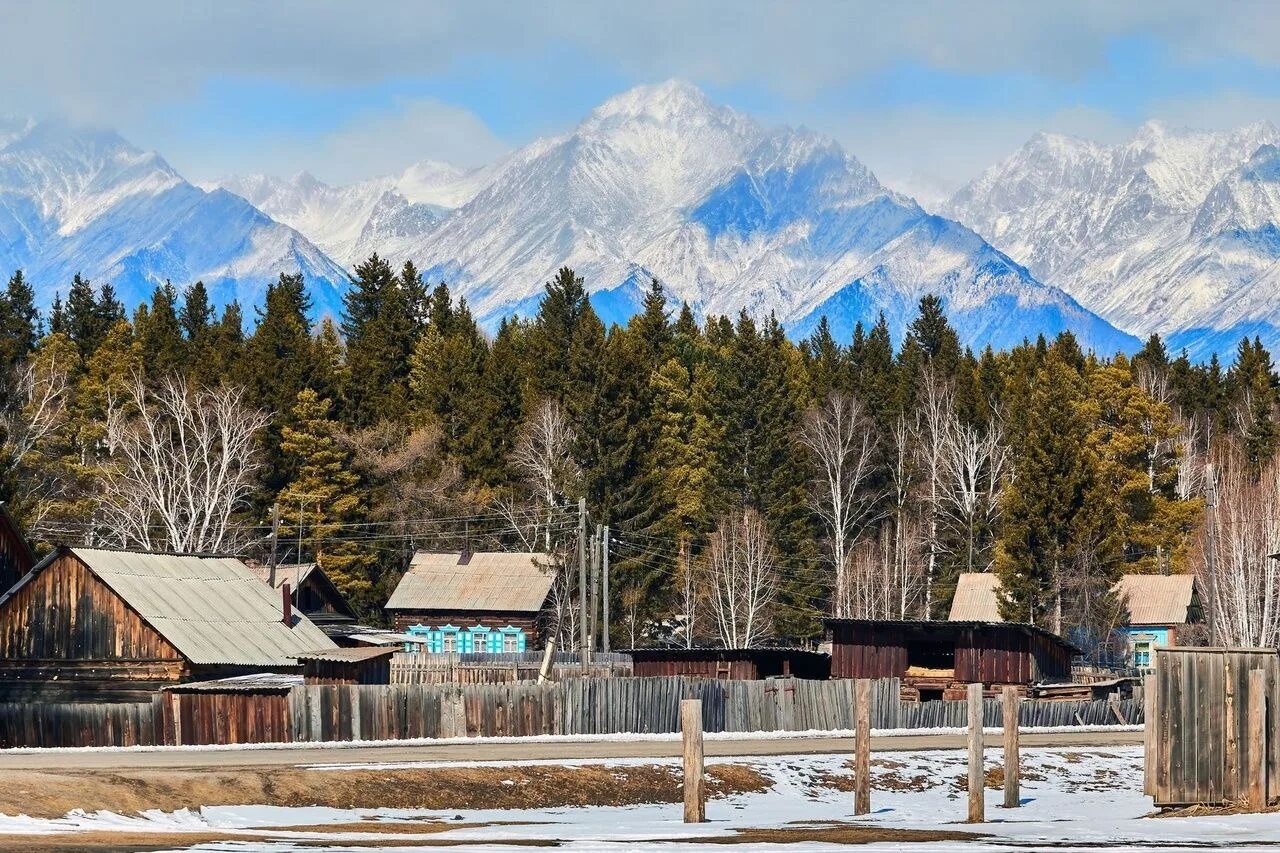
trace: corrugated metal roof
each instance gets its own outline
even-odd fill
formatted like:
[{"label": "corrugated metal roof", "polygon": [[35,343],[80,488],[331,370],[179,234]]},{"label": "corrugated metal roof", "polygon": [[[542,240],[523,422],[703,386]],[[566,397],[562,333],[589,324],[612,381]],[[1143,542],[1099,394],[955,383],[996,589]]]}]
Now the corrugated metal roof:
[{"label": "corrugated metal roof", "polygon": [[389,656],[397,652],[398,648],[390,647],[367,647],[359,647],[328,649],[309,652],[298,655],[299,661],[320,661],[343,662],[347,663],[364,661]]},{"label": "corrugated metal roof", "polygon": [[166,554],[82,548],[68,549],[194,665],[295,666],[297,653],[336,647],[331,640],[304,616],[294,611],[294,625],[287,626],[282,622],[281,600],[242,561],[228,557]]},{"label": "corrugated metal roof", "polygon": [[387,610],[434,610],[488,612],[494,611],[536,613],[541,610],[552,587],[553,577],[550,558],[543,554],[487,552],[472,553],[464,563],[461,554],[417,552],[409,568],[386,604]]},{"label": "corrugated metal roof", "polygon": [[[1188,612],[1192,604],[1195,584],[1193,575],[1158,575],[1126,574],[1117,582],[1116,591],[1129,610],[1129,625],[1178,625],[1188,623]],[[992,573],[965,573],[960,575],[949,617],[949,621],[1000,621],[997,597],[999,586],[997,577]]]},{"label": "corrugated metal roof", "polygon": [[948,618],[949,621],[976,621],[991,622],[1002,621],[999,612],[997,593],[999,584],[997,576],[993,573],[960,573]]},{"label": "corrugated metal roof", "polygon": [[[295,591],[304,582],[316,565],[315,562],[296,564],[279,564],[276,568],[275,588],[279,590],[287,581]],[[253,563],[249,568],[264,583],[269,581],[270,575],[270,565],[261,563]]]},{"label": "corrugated metal roof", "polygon": [[220,679],[169,686],[163,689],[167,692],[184,694],[209,692],[216,693],[234,692],[255,693],[286,693],[294,687],[304,685],[304,677],[299,674],[277,673],[255,673]]},{"label": "corrugated metal roof", "polygon": [[1129,574],[1122,577],[1117,586],[1117,593],[1127,606],[1130,625],[1179,625],[1188,623],[1188,612],[1192,604],[1195,584],[1193,575],[1149,575]]}]

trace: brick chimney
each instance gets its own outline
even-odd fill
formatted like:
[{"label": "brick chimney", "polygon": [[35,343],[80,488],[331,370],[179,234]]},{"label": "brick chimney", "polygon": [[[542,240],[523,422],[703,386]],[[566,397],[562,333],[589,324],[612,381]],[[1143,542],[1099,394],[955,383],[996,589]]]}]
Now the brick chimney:
[{"label": "brick chimney", "polygon": [[293,627],[293,617],[291,591],[289,582],[282,583],[282,621],[286,626]]}]

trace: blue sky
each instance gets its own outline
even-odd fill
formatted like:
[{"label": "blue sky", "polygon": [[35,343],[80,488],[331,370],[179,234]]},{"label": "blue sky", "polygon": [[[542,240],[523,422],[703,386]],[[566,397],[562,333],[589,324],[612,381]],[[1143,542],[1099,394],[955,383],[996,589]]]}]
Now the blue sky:
[{"label": "blue sky", "polygon": [[1149,118],[1181,126],[1218,128],[1280,118],[1280,18],[1268,3],[1165,3],[865,2],[599,2],[548,0],[542,3],[278,2],[172,2],[60,3],[0,0],[0,30],[6,34],[6,60],[0,64],[0,113],[59,115],[116,128],[138,145],[158,150],[186,175],[201,181],[236,172],[292,173],[305,168],[335,183],[396,171],[421,158],[479,165],[542,134],[565,131],[602,100],[634,85],[678,77],[770,123],[803,124],[837,138],[888,181],[925,196],[942,194],[1014,149],[1036,130],[1064,131],[1108,142],[1124,139]]}]

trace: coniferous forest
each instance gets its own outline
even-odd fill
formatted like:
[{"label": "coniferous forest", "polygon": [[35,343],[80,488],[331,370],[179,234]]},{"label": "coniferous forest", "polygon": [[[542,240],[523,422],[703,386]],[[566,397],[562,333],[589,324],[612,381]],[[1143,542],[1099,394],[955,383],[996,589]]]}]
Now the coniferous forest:
[{"label": "coniferous forest", "polygon": [[1247,339],[1225,360],[1196,365],[1153,338],[1134,356],[1083,352],[1069,332],[1000,352],[967,350],[949,325],[940,300],[925,297],[904,339],[893,341],[884,320],[837,341],[824,323],[805,341],[790,340],[776,321],[740,316],[697,319],[688,306],[672,307],[656,281],[630,322],[606,328],[592,309],[587,283],[565,268],[547,286],[535,317],[506,320],[489,336],[448,288],[373,256],[356,268],[342,316],[314,323],[304,280],[283,274],[248,317],[236,303],[216,311],[203,284],[162,286],[129,316],[108,285],[75,279],[47,312],[37,312],[31,285],[15,272],[0,300],[4,501],[43,548],[62,543],[237,553],[266,560],[274,507],[279,513],[278,552],[283,562],[318,560],[371,622],[415,549],[526,549],[552,553],[561,572],[547,613],[547,630],[570,648],[576,643],[579,498],[585,499],[589,528],[610,527],[612,632],[617,646],[662,643],[743,645],[807,641],[820,634],[822,617],[945,618],[960,573],[993,571],[1000,578],[1002,616],[1060,631],[1092,654],[1105,656],[1125,615],[1111,588],[1123,573],[1199,573],[1206,618],[1205,638],[1230,645],[1275,646],[1280,633],[1280,502],[1276,378],[1269,352]]}]

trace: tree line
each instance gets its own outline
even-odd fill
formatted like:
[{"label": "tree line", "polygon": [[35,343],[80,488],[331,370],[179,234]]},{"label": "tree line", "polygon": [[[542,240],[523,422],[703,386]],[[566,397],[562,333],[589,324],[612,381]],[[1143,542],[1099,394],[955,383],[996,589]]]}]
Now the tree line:
[{"label": "tree line", "polygon": [[129,316],[111,288],[76,277],[43,317],[21,271],[0,295],[0,436],[3,440],[1,495],[44,546],[68,541],[187,551],[234,551],[264,559],[274,507],[281,518],[278,551],[287,560],[317,560],[371,620],[417,548],[519,548],[549,552],[561,566],[548,613],[548,631],[575,644],[577,498],[611,531],[613,634],[634,645],[655,642],[747,644],[806,640],[820,633],[822,617],[945,618],[961,572],[994,572],[1000,578],[1002,616],[1053,629],[1102,654],[1126,613],[1112,590],[1122,573],[1197,572],[1215,639],[1254,646],[1280,643],[1280,575],[1267,555],[1280,549],[1277,381],[1270,354],[1256,339],[1242,341],[1229,368],[1169,354],[1156,335],[1134,356],[1085,353],[1069,331],[999,352],[962,347],[938,298],[926,295],[902,340],[893,342],[884,318],[838,342],[824,320],[805,340],[793,341],[774,317],[697,317],[689,305],[674,306],[656,280],[627,324],[606,326],[593,310],[585,281],[567,268],[549,282],[533,317],[506,319],[489,335],[445,284],[428,284],[410,262],[397,271],[376,255],[356,267],[341,316],[311,324],[312,307],[301,276],[280,275],[248,323],[236,302],[216,311],[201,281],[179,290],[167,282]]}]

